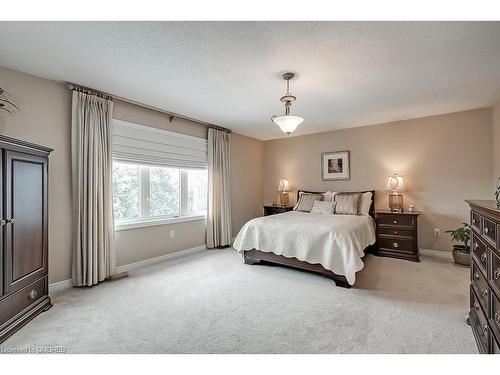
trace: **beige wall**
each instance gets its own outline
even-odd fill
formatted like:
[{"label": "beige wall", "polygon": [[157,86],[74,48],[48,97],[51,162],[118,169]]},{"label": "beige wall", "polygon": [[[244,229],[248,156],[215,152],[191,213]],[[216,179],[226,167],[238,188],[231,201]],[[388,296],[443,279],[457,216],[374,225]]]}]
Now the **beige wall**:
[{"label": "beige wall", "polygon": [[71,97],[70,92],[64,84],[40,78],[5,68],[0,67],[0,86],[14,94],[23,111],[13,117],[0,111],[0,134],[28,141],[53,148],[54,150],[49,159],[49,282],[55,282],[71,278],[71,190],[70,128],[71,120]]},{"label": "beige wall", "polygon": [[493,138],[492,136],[493,142],[493,177],[494,183],[493,185],[495,190],[497,185],[497,181],[500,176],[500,97],[498,101],[493,108],[493,119],[492,130]]},{"label": "beige wall", "polygon": [[[419,247],[424,248],[433,248],[433,228],[440,228],[442,234],[436,249],[450,252],[449,237],[443,232],[467,220],[468,212],[464,199],[471,198],[491,199],[492,153],[492,110],[488,108],[463,112],[309,135],[264,142],[264,196],[267,204],[277,199],[276,187],[282,175],[288,178],[293,189],[302,188],[339,191],[376,190],[376,209],[387,209],[387,193],[383,191],[389,175],[396,171],[405,177],[407,190],[404,194],[405,206],[413,202],[422,213],[419,222]],[[322,181],[320,166],[321,152],[351,150],[351,179],[347,181]]]}]

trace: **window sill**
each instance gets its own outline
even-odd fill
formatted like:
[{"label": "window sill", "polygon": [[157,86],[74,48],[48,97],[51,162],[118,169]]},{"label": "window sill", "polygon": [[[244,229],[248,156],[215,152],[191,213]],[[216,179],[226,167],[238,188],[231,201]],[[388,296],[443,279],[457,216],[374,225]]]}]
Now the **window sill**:
[{"label": "window sill", "polygon": [[185,216],[166,218],[156,219],[137,221],[127,222],[123,222],[115,224],[114,230],[117,231],[127,230],[155,226],[166,225],[184,222],[197,221],[206,220],[206,215],[191,215],[189,216]]}]

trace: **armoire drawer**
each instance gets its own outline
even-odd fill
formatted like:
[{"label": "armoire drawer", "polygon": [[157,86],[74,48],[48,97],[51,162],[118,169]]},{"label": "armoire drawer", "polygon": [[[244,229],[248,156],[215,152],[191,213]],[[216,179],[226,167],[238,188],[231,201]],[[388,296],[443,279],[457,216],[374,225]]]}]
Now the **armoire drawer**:
[{"label": "armoire drawer", "polygon": [[47,275],[45,277],[31,284],[10,296],[0,301],[0,328],[9,320],[33,304],[46,294],[46,289]]},{"label": "armoire drawer", "polygon": [[491,315],[489,321],[490,319],[491,326],[496,336],[500,338],[500,302],[494,293],[493,292],[491,299]]},{"label": "armoire drawer", "polygon": [[500,354],[500,347],[495,337],[492,337],[491,341],[492,343],[492,347],[491,353],[494,354]]},{"label": "armoire drawer", "polygon": [[480,233],[481,231],[481,216],[477,213],[473,211],[471,211],[471,216],[470,225],[476,230]]},{"label": "armoire drawer", "polygon": [[491,271],[488,278],[490,285],[495,288],[498,294],[500,295],[500,257],[492,250],[490,250]]}]

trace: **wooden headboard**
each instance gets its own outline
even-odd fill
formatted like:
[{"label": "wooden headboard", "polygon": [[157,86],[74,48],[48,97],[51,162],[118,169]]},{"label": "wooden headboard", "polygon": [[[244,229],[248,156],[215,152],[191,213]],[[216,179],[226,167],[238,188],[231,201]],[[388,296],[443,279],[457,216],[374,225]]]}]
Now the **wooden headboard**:
[{"label": "wooden headboard", "polygon": [[[371,192],[372,194],[372,200],[369,211],[369,215],[374,219],[375,219],[375,208],[374,210],[375,204],[375,190],[367,190],[369,191],[349,192],[345,192],[348,193],[362,193]],[[313,191],[303,190],[299,189],[297,192],[297,202],[298,200],[301,192],[303,193],[322,194],[326,192],[322,191],[324,192]]]}]

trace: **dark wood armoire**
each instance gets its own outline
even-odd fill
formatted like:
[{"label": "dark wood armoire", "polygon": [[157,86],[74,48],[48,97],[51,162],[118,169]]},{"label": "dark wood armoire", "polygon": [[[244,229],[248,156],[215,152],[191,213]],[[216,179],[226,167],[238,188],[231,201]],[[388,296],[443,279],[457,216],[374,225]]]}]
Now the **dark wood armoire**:
[{"label": "dark wood armoire", "polygon": [[0,344],[40,313],[47,310],[52,306],[48,293],[48,157],[51,149],[0,135],[0,328]]}]

